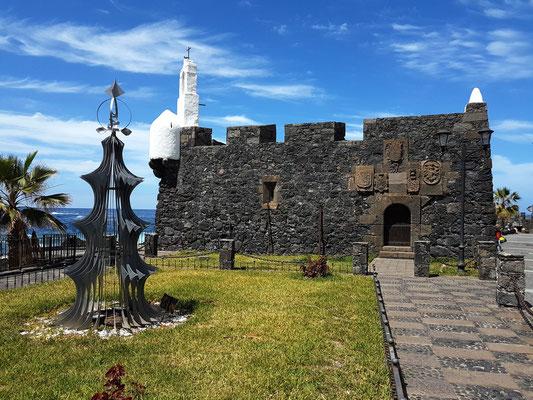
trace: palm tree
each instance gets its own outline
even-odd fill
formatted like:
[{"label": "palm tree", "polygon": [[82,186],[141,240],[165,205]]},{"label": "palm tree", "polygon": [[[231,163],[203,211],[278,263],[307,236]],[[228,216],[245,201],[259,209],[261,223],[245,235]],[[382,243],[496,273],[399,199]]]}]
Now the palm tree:
[{"label": "palm tree", "polygon": [[522,198],[515,192],[511,192],[506,186],[502,188],[498,188],[494,192],[495,212],[497,217],[501,222],[502,228],[505,221],[509,221],[511,216],[517,215],[519,211],[519,206],[515,203]]},{"label": "palm tree", "polygon": [[9,268],[16,267],[22,255],[21,250],[21,244],[29,241],[27,233],[28,227],[50,227],[62,232],[66,229],[65,225],[49,212],[53,209],[70,204],[70,196],[64,193],[44,195],[49,187],[46,181],[58,172],[40,164],[30,168],[37,151],[28,155],[24,160],[12,155],[5,157],[0,154],[0,227],[4,228],[7,234],[8,242],[8,260]]}]

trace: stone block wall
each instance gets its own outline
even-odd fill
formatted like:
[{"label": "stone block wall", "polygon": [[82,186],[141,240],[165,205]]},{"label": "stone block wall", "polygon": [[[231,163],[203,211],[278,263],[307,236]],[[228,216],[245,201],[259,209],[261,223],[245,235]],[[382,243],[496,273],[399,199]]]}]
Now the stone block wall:
[{"label": "stone block wall", "polygon": [[[161,178],[156,216],[156,229],[161,249],[217,249],[219,239],[233,237],[241,251],[264,254],[272,241],[275,254],[317,252],[319,209],[322,204],[325,249],[328,254],[350,254],[355,242],[369,242],[371,252],[378,252],[384,242],[384,212],[390,204],[403,204],[410,210],[410,245],[417,240],[428,240],[431,244],[431,254],[435,256],[451,256],[456,254],[459,238],[459,205],[454,201],[459,197],[460,143],[466,141],[470,154],[467,164],[466,199],[466,239],[491,240],[494,236],[494,222],[490,149],[481,149],[477,131],[488,125],[485,103],[467,105],[466,113],[376,119],[365,120],[363,141],[344,140],[345,124],[337,122],[285,125],[285,142],[276,142],[276,126],[229,127],[227,131],[227,145],[218,145],[207,137],[208,129],[195,127],[181,139],[181,160],[151,160]],[[452,131],[449,150],[443,154],[434,135],[440,128]]]}]

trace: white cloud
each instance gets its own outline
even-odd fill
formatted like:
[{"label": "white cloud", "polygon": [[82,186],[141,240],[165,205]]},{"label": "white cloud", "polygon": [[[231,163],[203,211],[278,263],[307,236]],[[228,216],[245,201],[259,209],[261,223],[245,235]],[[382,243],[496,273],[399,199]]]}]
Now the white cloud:
[{"label": "white cloud", "polygon": [[516,144],[526,144],[530,145],[533,141],[533,121],[509,120],[500,120],[491,125],[495,132],[494,135],[495,138]]},{"label": "white cloud", "polygon": [[253,120],[249,118],[244,115],[230,115],[222,117],[201,117],[201,120],[205,122],[220,126],[236,126],[257,125],[261,125],[261,123]]},{"label": "white cloud", "polygon": [[531,176],[533,176],[533,163],[514,163],[508,158],[504,156],[494,154],[492,157],[493,169],[492,167],[494,189],[506,186],[512,191],[516,191],[523,199],[519,202],[520,208],[524,211],[529,205],[533,204],[533,186],[530,184]]},{"label": "white cloud", "polygon": [[262,85],[256,84],[236,83],[232,86],[243,89],[249,94],[253,96],[282,100],[311,99],[314,98],[323,98],[324,94],[322,90],[310,85],[305,84],[283,85]]},{"label": "white cloud", "polygon": [[401,114],[383,111],[366,111],[358,114],[350,115],[344,115],[338,114],[335,116],[342,117],[352,119],[358,119],[358,120],[378,118],[391,118],[409,115],[410,114]]},{"label": "white cloud", "polygon": [[507,10],[506,10],[495,8],[484,9],[483,11],[486,16],[498,19],[502,19],[512,17],[513,13]]},{"label": "white cloud", "polygon": [[288,33],[287,25],[283,24],[281,25],[272,27],[274,28],[272,29],[280,35],[284,35]]},{"label": "white cloud", "polygon": [[502,120],[493,125],[493,129],[496,131],[507,131],[524,130],[526,129],[533,130],[533,121],[509,120]]},{"label": "white cloud", "polygon": [[[39,113],[31,115],[16,114],[0,110],[0,141],[3,153],[11,153],[16,155],[23,156],[35,150],[39,151],[36,162],[41,162],[59,171],[60,175],[56,180],[64,182],[60,190],[74,194],[74,206],[81,206],[90,207],[92,199],[91,190],[89,186],[79,181],[78,176],[92,171],[100,163],[102,155],[102,148],[100,143],[106,136],[97,134],[95,130],[98,126],[97,122],[72,119],[63,119]],[[142,207],[155,207],[157,191],[157,182],[148,166],[149,130],[149,124],[138,123],[130,126],[133,132],[129,137],[119,136],[125,144],[124,156],[127,167],[135,174],[147,178],[145,182],[133,194],[141,193],[143,197]]]},{"label": "white cloud", "polygon": [[488,80],[509,80],[533,77],[533,34],[513,29],[502,29],[485,32],[451,26],[446,26],[436,35],[430,35],[433,31],[433,27],[423,27],[417,35],[417,39],[413,41],[413,32],[395,30],[393,37],[388,44],[389,48],[396,54],[404,67],[442,78],[447,78],[457,80],[465,79]]},{"label": "white cloud", "polygon": [[397,31],[406,31],[417,30],[421,28],[419,27],[414,25],[406,24],[401,24],[393,23],[392,26],[393,29]]},{"label": "white cloud", "polygon": [[350,32],[349,27],[347,23],[343,23],[338,25],[328,23],[328,25],[318,24],[312,25],[311,29],[323,31],[330,35],[336,36],[348,34]]},{"label": "white cloud", "polygon": [[90,91],[95,88],[90,88],[86,85],[79,84],[71,82],[47,81],[37,80],[38,79],[25,78],[19,79],[10,77],[8,78],[0,79],[0,87],[3,87],[17,89],[33,90],[48,93],[78,93]]},{"label": "white cloud", "polygon": [[529,0],[505,0],[501,1],[487,0],[459,0],[464,4],[473,10],[487,17],[496,19],[525,18],[533,11],[533,1]]},{"label": "white cloud", "polygon": [[395,51],[400,52],[419,52],[424,50],[425,48],[425,44],[423,43],[417,42],[414,42],[410,43],[404,43],[400,44],[398,43],[394,43],[391,45]]},{"label": "white cloud", "polygon": [[345,139],[348,140],[362,140],[363,138],[363,124],[350,123],[346,123],[346,127],[347,129],[345,135]]},{"label": "white cloud", "polygon": [[200,64],[202,74],[227,77],[267,76],[268,72],[265,68],[266,61],[261,57],[240,54],[219,43],[228,36],[223,34],[217,37],[208,37],[200,31],[187,27],[175,20],[170,20],[141,25],[125,30],[114,30],[100,26],[84,26],[71,23],[31,24],[29,20],[19,21],[0,18],[0,49],[23,55],[58,58],[66,62],[83,64],[91,66],[103,66],[122,71],[155,74],[176,74],[183,59],[183,55],[187,46],[193,47],[191,58]]},{"label": "white cloud", "polygon": [[[30,90],[47,93],[70,94],[76,93],[97,94],[101,94],[103,95],[108,86],[91,86],[74,82],[56,81],[46,81],[29,78],[0,77],[0,87],[23,90]],[[153,88],[144,86],[131,90],[126,91],[129,98],[147,98],[156,96],[157,92]]]}]

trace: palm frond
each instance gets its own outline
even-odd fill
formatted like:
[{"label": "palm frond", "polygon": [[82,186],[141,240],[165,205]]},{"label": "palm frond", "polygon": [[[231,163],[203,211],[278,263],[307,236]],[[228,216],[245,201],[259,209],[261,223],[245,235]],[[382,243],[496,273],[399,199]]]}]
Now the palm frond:
[{"label": "palm frond", "polygon": [[47,208],[61,206],[65,206],[71,203],[71,198],[68,194],[64,193],[58,193],[50,195],[44,195],[33,198],[33,203],[38,206],[42,208]]},{"label": "palm frond", "polygon": [[[47,211],[51,208],[60,207],[70,203],[70,197],[64,193],[45,195],[44,191],[48,188],[46,181],[58,171],[44,166],[38,165],[30,168],[38,152],[32,152],[23,160],[13,155],[5,156],[0,156],[0,226],[6,227],[9,232],[22,236],[27,231],[26,225],[42,227],[51,227],[62,232],[66,229],[65,225]],[[31,207],[30,204],[35,204],[37,208]]]},{"label": "palm frond", "polygon": [[39,184],[43,183],[52,176],[56,174],[58,170],[56,170],[42,166],[36,165],[32,170],[29,176],[30,181],[34,183],[35,184]]},{"label": "palm frond", "polygon": [[39,151],[35,151],[35,152],[28,154],[28,155],[25,160],[23,173],[24,175],[27,173],[30,166],[38,152]]},{"label": "palm frond", "polygon": [[49,227],[54,228],[63,233],[66,229],[66,225],[56,218],[51,214],[46,211],[35,208],[29,207],[22,210],[21,211],[27,224],[32,227]]}]

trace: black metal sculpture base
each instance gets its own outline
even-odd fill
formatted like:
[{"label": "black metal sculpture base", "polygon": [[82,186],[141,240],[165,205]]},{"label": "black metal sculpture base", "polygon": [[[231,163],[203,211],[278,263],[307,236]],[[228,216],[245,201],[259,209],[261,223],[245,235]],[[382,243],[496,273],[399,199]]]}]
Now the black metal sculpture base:
[{"label": "black metal sculpture base", "polygon": [[[87,241],[86,252],[79,261],[65,269],[66,274],[74,280],[76,287],[76,297],[74,305],[68,310],[60,315],[57,322],[67,327],[79,329],[109,325],[111,316],[116,328],[117,320],[123,328],[142,326],[154,322],[159,313],[145,298],[144,289],[147,278],[155,272],[155,268],[144,262],[138,254],[137,243],[140,234],[149,224],[138,218],[131,209],[130,196],[133,190],[143,180],[127,170],[122,157],[124,144],[116,136],[115,129],[111,135],[102,141],[104,155],[101,165],[91,173],[81,177],[91,185],[95,199],[95,206],[86,218],[72,224],[83,233]],[[116,239],[116,246],[110,246],[111,239]]]}]

